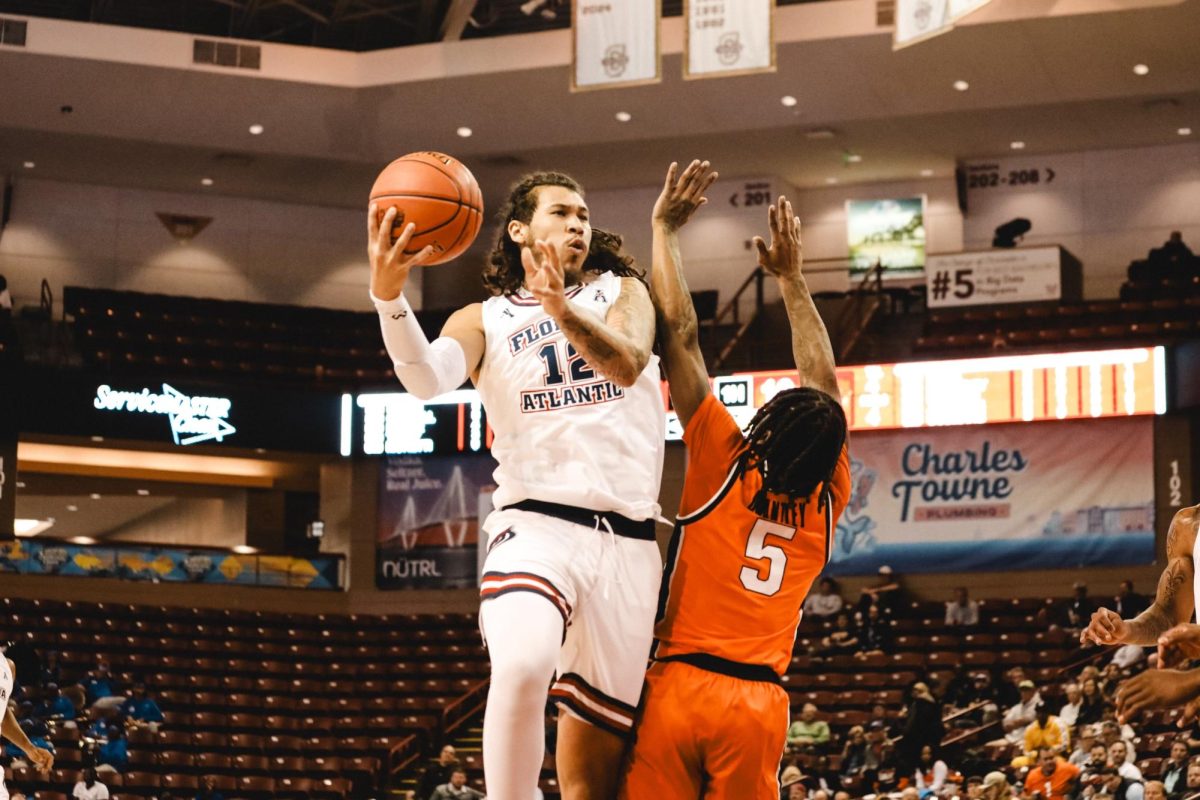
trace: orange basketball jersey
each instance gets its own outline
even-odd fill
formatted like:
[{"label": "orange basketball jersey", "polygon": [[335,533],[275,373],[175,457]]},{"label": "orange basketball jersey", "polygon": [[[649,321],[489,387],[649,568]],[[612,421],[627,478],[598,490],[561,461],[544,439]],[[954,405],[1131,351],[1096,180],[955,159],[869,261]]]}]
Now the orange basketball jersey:
[{"label": "orange basketball jersey", "polygon": [[711,394],[701,405],[684,432],[689,458],[679,515],[669,547],[659,601],[653,658],[701,653],[745,664],[765,665],[781,676],[788,668],[804,598],[829,558],[835,524],[850,498],[849,459],[844,447],[830,485],[796,507],[790,520],[762,519],[748,507],[762,482],[756,469],[737,474],[736,461],[744,446],[743,434],[728,410]]}]

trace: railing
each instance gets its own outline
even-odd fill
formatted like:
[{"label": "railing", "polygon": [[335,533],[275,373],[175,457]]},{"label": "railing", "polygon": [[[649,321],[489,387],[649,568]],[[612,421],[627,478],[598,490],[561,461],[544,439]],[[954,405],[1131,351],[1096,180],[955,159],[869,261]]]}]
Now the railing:
[{"label": "railing", "polygon": [[415,735],[409,735],[401,740],[391,747],[388,753],[386,770],[387,784],[386,789],[390,790],[393,786],[395,776],[420,758],[422,750],[418,745],[419,737]]},{"label": "railing", "polygon": [[[450,735],[482,710],[485,705],[490,679],[484,679],[473,686],[464,694],[443,708],[440,717],[437,729],[429,739],[421,744],[433,744],[444,743]],[[410,736],[400,742],[389,751],[387,769],[388,789],[396,788],[398,776],[422,757],[423,747],[418,745],[418,737]]]},{"label": "railing", "polygon": [[849,299],[836,324],[837,340],[840,344],[837,354],[837,360],[840,364],[847,358],[870,323],[881,304],[883,265],[878,261],[863,276],[858,285],[849,294]]},{"label": "railing", "polygon": [[[712,322],[714,332],[726,316],[732,316],[736,330],[730,339],[720,351],[710,369],[714,371],[718,371],[740,342],[762,310],[764,303],[764,286],[765,270],[760,266],[755,268],[734,293],[730,300],[718,312]],[[743,324],[740,319],[741,297],[753,284],[755,288],[755,303],[753,311]]]}]

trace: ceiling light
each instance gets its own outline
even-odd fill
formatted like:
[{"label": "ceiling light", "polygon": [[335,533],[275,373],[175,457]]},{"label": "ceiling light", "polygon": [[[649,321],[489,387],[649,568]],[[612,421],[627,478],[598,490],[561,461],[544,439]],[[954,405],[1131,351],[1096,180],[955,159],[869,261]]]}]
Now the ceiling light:
[{"label": "ceiling light", "polygon": [[66,506],[66,510],[72,512],[76,512],[79,510],[77,505],[71,504]]},{"label": "ceiling light", "polygon": [[102,499],[102,495],[98,493],[91,493],[90,495],[90,499],[94,500],[98,500]]},{"label": "ceiling light", "polygon": [[35,162],[31,161],[24,161],[22,166],[26,169],[32,169],[36,166]]},{"label": "ceiling light", "polygon": [[835,131],[831,129],[813,129],[805,132],[805,138],[812,140],[822,140],[834,138],[836,135]]},{"label": "ceiling light", "polygon": [[253,135],[261,135],[264,131],[264,126],[256,123],[249,126],[249,133]]},{"label": "ceiling light", "polygon": [[628,122],[632,120],[632,114],[627,111],[619,111],[614,114],[616,120],[623,123]]},{"label": "ceiling light", "polygon": [[214,183],[213,179],[206,177],[201,179],[201,184],[204,186],[212,186]]},{"label": "ceiling light", "polygon": [[1150,71],[1148,66],[1144,64],[1136,64],[1133,68],[1134,73],[1139,76],[1143,76],[1147,75]]},{"label": "ceiling light", "polygon": [[934,175],[934,170],[930,169],[922,169],[920,173],[921,177],[930,177]]},{"label": "ceiling light", "polygon": [[104,436],[94,435],[90,437],[90,441],[99,443],[104,441]]},{"label": "ceiling light", "polygon": [[963,92],[967,91],[970,87],[970,84],[965,80],[960,79],[953,82],[953,87],[956,91]]},{"label": "ceiling light", "polygon": [[42,520],[18,518],[14,520],[14,532],[16,536],[27,537],[32,537],[50,528],[54,523],[53,519]]},{"label": "ceiling light", "polygon": [[847,163],[860,163],[862,160],[862,156],[858,154],[852,153],[846,153],[844,156],[844,161]]},{"label": "ceiling light", "polygon": [[136,493],[140,496],[148,496],[150,495],[150,491],[146,489],[138,489]]},{"label": "ceiling light", "polygon": [[1189,127],[1182,127],[1177,130],[1178,135],[1183,136],[1190,136],[1192,133],[1192,129]]},{"label": "ceiling light", "polygon": [[838,179],[835,177],[827,177],[825,180],[826,184],[833,185],[838,183]]},{"label": "ceiling light", "polygon": [[470,127],[462,126],[457,128],[456,132],[459,137],[464,138],[468,138],[473,135],[473,131]]},{"label": "ceiling light", "polygon": [[96,544],[96,539],[86,536],[76,536],[69,539],[70,542],[82,545],[91,545]]},{"label": "ceiling light", "polygon": [[240,554],[253,554],[258,552],[257,548],[245,545],[237,545],[232,548],[233,552]]},{"label": "ceiling light", "polygon": [[786,95],[781,98],[781,103],[786,107],[793,107],[797,105],[798,101],[794,96]]},{"label": "ceiling light", "polygon": [[1010,143],[1010,148],[1014,150],[1020,150],[1025,149],[1026,145],[1024,141],[1014,141]]}]

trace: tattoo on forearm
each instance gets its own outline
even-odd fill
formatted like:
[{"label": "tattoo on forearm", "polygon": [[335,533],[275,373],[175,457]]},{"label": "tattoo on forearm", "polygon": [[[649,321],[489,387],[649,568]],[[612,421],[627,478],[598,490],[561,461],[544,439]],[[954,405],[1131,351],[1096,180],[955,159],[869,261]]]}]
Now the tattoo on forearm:
[{"label": "tattoo on forearm", "polygon": [[1129,643],[1150,645],[1155,643],[1156,639],[1176,624],[1175,615],[1180,593],[1189,577],[1185,568],[1186,562],[1180,558],[1174,558],[1169,561],[1160,578],[1154,603],[1143,613],[1128,623],[1131,635],[1141,640]]}]

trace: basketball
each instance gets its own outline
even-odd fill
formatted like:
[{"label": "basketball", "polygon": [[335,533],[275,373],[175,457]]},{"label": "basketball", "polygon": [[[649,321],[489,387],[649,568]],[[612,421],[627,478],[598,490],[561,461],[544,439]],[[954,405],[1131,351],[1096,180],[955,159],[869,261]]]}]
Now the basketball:
[{"label": "basketball", "polygon": [[474,241],[482,225],[483,205],[481,190],[470,170],[455,158],[441,153],[427,151],[407,154],[391,162],[378,176],[371,190],[370,202],[377,204],[380,221],[390,206],[398,209],[391,232],[393,242],[399,237],[408,223],[415,223],[416,229],[405,250],[406,255],[414,255],[431,244],[437,253],[429,265],[448,262],[464,252]]}]

